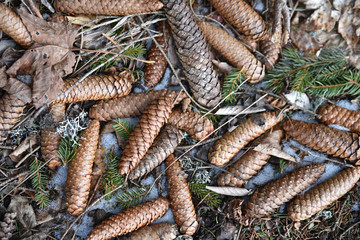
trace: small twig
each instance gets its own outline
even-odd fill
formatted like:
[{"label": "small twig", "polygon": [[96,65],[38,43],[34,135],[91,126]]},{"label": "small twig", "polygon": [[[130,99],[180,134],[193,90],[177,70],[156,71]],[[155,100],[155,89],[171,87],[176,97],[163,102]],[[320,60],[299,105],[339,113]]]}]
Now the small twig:
[{"label": "small twig", "polygon": [[313,156],[317,158],[320,158],[325,160],[331,162],[341,165],[351,168],[354,168],[354,166],[350,164],[345,163],[334,159],[323,157],[320,156],[315,154],[310,151],[308,153]]},{"label": "small twig", "polygon": [[[222,136],[218,136],[204,141],[200,144],[196,146],[199,146],[204,145],[210,143],[219,139],[223,137]],[[185,146],[179,146],[175,148],[177,149],[181,149],[179,150],[186,149],[193,147],[195,145],[189,145]]]},{"label": "small twig", "polygon": [[3,149],[14,150],[18,147],[14,146],[6,146],[0,145],[0,149]]},{"label": "small twig", "polygon": [[17,168],[18,167],[28,158],[33,154],[40,149],[40,146],[38,146],[38,147],[33,150],[33,151],[29,153],[18,162],[15,167]]},{"label": "small twig", "polygon": [[342,239],[347,233],[348,232],[356,226],[360,224],[360,221],[357,222],[351,226],[345,231],[343,231],[345,232],[340,235],[340,239]]}]

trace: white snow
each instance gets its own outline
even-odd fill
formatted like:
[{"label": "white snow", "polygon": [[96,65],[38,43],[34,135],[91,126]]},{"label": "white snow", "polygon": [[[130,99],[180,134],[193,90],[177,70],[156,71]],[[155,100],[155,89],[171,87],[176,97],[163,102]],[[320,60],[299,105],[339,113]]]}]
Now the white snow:
[{"label": "white snow", "polygon": [[48,186],[49,184],[49,189],[53,189],[57,186],[61,187],[61,188],[65,189],[66,182],[67,178],[68,165],[64,166],[63,165],[59,167],[57,171],[54,175],[52,179],[50,180]]},{"label": "white snow", "polygon": [[107,133],[103,135],[101,139],[102,146],[106,148],[108,150],[112,148],[113,146],[114,150],[114,154],[118,156],[120,155],[120,150],[117,142],[116,135],[113,133]]}]

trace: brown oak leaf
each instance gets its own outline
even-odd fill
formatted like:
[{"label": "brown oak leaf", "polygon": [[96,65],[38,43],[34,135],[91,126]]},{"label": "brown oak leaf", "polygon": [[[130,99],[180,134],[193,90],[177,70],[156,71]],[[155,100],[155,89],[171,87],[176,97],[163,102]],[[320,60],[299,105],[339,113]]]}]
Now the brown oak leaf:
[{"label": "brown oak leaf", "polygon": [[74,28],[63,23],[53,22],[49,22],[29,14],[23,10],[19,10],[19,14],[23,22],[30,33],[34,42],[30,49],[27,50],[24,55],[7,70],[7,74],[12,77],[19,75],[23,75],[28,74],[32,76],[32,99],[36,108],[37,108],[50,101],[63,91],[63,80],[61,78],[69,74],[74,70],[72,68],[75,63],[75,54],[71,51],[77,32]]}]

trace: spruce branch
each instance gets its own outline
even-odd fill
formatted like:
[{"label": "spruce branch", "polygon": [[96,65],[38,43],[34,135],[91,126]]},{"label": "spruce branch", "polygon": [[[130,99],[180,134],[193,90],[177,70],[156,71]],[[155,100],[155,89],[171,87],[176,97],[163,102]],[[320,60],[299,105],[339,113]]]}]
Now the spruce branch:
[{"label": "spruce branch", "polygon": [[49,202],[49,192],[47,191],[48,177],[44,169],[40,167],[45,164],[41,161],[36,157],[35,157],[33,161],[30,165],[31,179],[32,186],[35,191],[35,200],[38,205],[42,208],[46,206]]},{"label": "spruce branch", "polygon": [[104,189],[106,195],[104,199],[109,200],[116,192],[109,194],[108,193],[120,186],[120,185],[124,183],[124,176],[119,174],[118,163],[120,159],[115,155],[113,153],[109,152],[106,157],[107,161],[107,163],[106,172],[104,173],[102,181],[103,181],[105,186]]},{"label": "spruce branch", "polygon": [[209,206],[209,207],[216,208],[222,203],[221,196],[218,194],[214,192],[207,189],[206,188],[206,184],[200,183],[190,182],[189,185],[191,193],[192,193],[197,196],[200,200],[202,202],[203,202]]},{"label": "spruce branch", "polygon": [[141,44],[136,44],[136,45],[128,47],[127,49],[122,52],[122,55],[130,56],[131,57],[135,57],[135,58],[146,53],[146,48]]},{"label": "spruce branch", "polygon": [[127,121],[119,118],[119,119],[114,120],[115,124],[114,122],[113,126],[116,132],[119,136],[123,137],[124,140],[127,140],[132,132],[133,132],[134,128],[134,126],[132,125]]},{"label": "spruce branch", "polygon": [[69,137],[66,137],[62,138],[60,143],[57,155],[61,160],[63,164],[64,165],[65,165],[71,161],[75,155],[78,144],[78,143],[73,140]]},{"label": "spruce branch", "polygon": [[229,103],[233,103],[236,99],[236,94],[230,94],[233,92],[237,91],[241,82],[242,78],[245,76],[243,72],[242,72],[238,69],[236,69],[236,70],[227,75],[224,81],[222,91],[222,96],[223,100],[226,97],[225,102]]},{"label": "spruce branch", "polygon": [[148,189],[144,186],[140,186],[138,187],[129,188],[127,189],[122,191],[118,191],[116,194],[116,201],[121,207],[126,208],[137,205],[138,204],[145,198],[149,189]]}]

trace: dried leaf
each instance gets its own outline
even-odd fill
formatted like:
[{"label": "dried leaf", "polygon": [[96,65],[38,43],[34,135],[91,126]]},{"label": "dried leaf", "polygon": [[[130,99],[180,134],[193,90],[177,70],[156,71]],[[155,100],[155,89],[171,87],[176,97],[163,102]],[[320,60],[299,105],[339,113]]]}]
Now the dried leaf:
[{"label": "dried leaf", "polygon": [[12,161],[16,162],[20,161],[21,158],[24,153],[25,152],[29,149],[33,148],[38,142],[36,133],[33,134],[29,136],[23,141],[21,143],[9,156],[10,157]]},{"label": "dried leaf", "polygon": [[297,29],[294,27],[292,27],[292,30],[290,34],[290,39],[291,37],[292,42],[298,49],[306,52],[310,52],[314,54],[316,54],[316,53],[322,46],[315,38],[305,31],[301,29]]},{"label": "dried leaf", "polygon": [[[246,114],[258,113],[266,111],[266,109],[261,107],[254,107],[246,109],[248,107],[238,105],[236,106],[226,106],[219,109],[217,111],[215,114],[216,115],[235,115],[240,114],[240,113],[245,115]],[[247,110],[244,110],[245,109]]]},{"label": "dried leaf", "polygon": [[308,109],[310,106],[310,101],[308,97],[305,93],[303,93],[293,90],[291,90],[290,93],[286,94],[284,94],[285,98],[292,104],[298,107]]},{"label": "dried leaf", "polygon": [[338,31],[342,36],[345,40],[349,46],[355,47],[355,46],[359,39],[360,33],[360,9],[358,8],[356,9],[352,7],[352,4],[349,4],[343,11],[338,24]]},{"label": "dried leaf", "polygon": [[166,223],[157,223],[159,224],[155,224],[148,226],[143,227],[136,231],[131,233],[128,238],[124,238],[123,240],[172,240],[176,238],[178,234],[178,228],[176,224]]},{"label": "dried leaf", "polygon": [[71,51],[77,32],[77,30],[62,23],[52,23],[36,17],[21,10],[20,15],[24,24],[29,31],[33,39],[34,43],[30,49],[26,51],[24,55],[9,68],[7,72],[8,75],[14,77],[19,74],[30,74],[33,80],[32,87],[32,100],[37,108],[53,99],[61,92],[63,85],[62,77],[72,72],[72,67],[75,62],[75,54]]},{"label": "dried leaf", "polygon": [[212,63],[218,68],[220,72],[225,73],[227,75],[234,71],[235,69],[235,68],[226,62],[221,62],[216,60],[212,60]]},{"label": "dried leaf", "polygon": [[37,221],[36,220],[36,216],[33,208],[30,204],[30,202],[27,198],[20,196],[13,195],[11,199],[10,205],[8,207],[8,211],[16,213],[17,217],[17,221],[19,221],[23,226],[25,229],[29,230],[38,225]]},{"label": "dried leaf", "polygon": [[95,21],[97,20],[95,19],[99,19],[100,16],[96,15],[78,15],[74,17],[72,16],[66,16],[66,18],[69,24],[72,25],[79,25],[81,26],[87,24],[86,26],[90,28],[91,27],[95,26],[100,20]]},{"label": "dried leaf", "polygon": [[254,151],[258,151],[259,152],[277,157],[281,159],[287,160],[289,161],[296,162],[296,159],[292,156],[287,153],[282,151],[278,146],[274,146],[271,144],[258,144],[254,149]]},{"label": "dried leaf", "polygon": [[308,9],[317,9],[321,7],[323,5],[327,3],[327,0],[301,0],[301,3],[302,1],[305,5],[307,10]]},{"label": "dried leaf", "polygon": [[320,8],[319,8],[309,17],[307,21],[308,25],[311,29],[312,30],[322,30],[331,31],[334,27],[337,21],[339,20],[340,16],[340,12],[336,10],[332,10],[332,6],[329,0],[327,0],[325,3],[321,4]]},{"label": "dried leaf", "polygon": [[229,196],[236,196],[241,197],[249,195],[252,193],[252,190],[244,189],[246,188],[232,187],[222,187],[210,186],[206,186],[206,189],[210,190],[216,193]]}]

